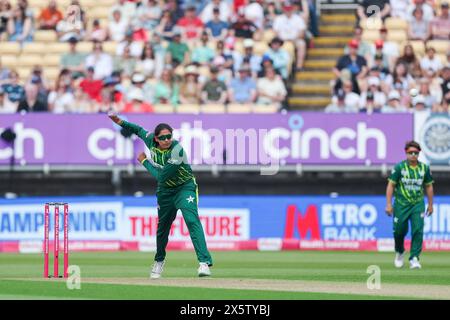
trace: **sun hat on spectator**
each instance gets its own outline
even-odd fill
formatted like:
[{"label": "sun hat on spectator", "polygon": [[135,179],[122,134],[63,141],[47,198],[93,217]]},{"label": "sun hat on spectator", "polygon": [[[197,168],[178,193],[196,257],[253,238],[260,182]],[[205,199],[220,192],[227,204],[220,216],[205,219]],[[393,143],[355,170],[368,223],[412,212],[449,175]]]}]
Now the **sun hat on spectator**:
[{"label": "sun hat on spectator", "polygon": [[253,47],[254,45],[254,41],[251,39],[245,39],[243,42],[244,49],[245,48]]},{"label": "sun hat on spectator", "polygon": [[379,86],[380,84],[380,79],[377,77],[369,77],[368,81],[368,85],[371,86]]},{"label": "sun hat on spectator", "polygon": [[180,27],[174,27],[172,33],[173,33],[173,37],[180,36],[182,35],[182,31]]},{"label": "sun hat on spectator", "polygon": [[134,88],[128,95],[128,99],[131,100],[145,101],[144,100],[144,95],[142,90],[138,88]]},{"label": "sun hat on spectator", "polygon": [[197,67],[194,65],[191,65],[187,66],[184,70],[185,77],[187,75],[194,75],[198,76],[199,74]]},{"label": "sun hat on spectator", "polygon": [[250,72],[251,70],[250,66],[248,64],[244,63],[240,66],[240,67],[238,71],[239,72]]},{"label": "sun hat on spectator", "polygon": [[145,76],[143,74],[139,73],[135,73],[132,77],[132,83],[141,83],[145,82]]},{"label": "sun hat on spectator", "polygon": [[401,99],[399,92],[397,90],[394,90],[390,91],[388,96],[388,100],[399,100],[400,102],[400,97]]},{"label": "sun hat on spectator", "polygon": [[412,102],[415,107],[418,104],[425,104],[426,101],[424,96],[423,95],[419,95],[415,97]]}]

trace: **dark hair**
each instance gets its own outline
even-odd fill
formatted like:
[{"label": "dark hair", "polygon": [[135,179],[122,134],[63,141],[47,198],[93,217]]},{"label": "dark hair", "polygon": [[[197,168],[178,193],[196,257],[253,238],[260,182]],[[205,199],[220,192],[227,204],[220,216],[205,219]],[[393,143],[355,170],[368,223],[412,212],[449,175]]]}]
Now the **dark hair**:
[{"label": "dark hair", "polygon": [[279,46],[283,46],[284,43],[282,39],[278,37],[273,38],[270,42],[269,45],[270,46],[271,46],[275,43],[277,43],[281,45]]},{"label": "dark hair", "polygon": [[146,51],[148,48],[152,50],[151,51],[150,59],[155,59],[154,51],[153,47],[151,43],[148,42],[143,46],[141,56],[141,60],[145,60],[146,58]]},{"label": "dark hair", "polygon": [[162,130],[166,129],[170,131],[172,134],[173,130],[172,127],[169,125],[165,123],[160,123],[155,127],[154,134],[156,138],[160,133]]},{"label": "dark hair", "polygon": [[397,71],[397,67],[402,64],[405,70],[405,77],[407,76],[409,72],[408,70],[408,66],[406,62],[400,61],[395,65],[393,75],[394,83],[396,80],[400,80],[399,75]]},{"label": "dark hair", "polygon": [[28,18],[26,12],[26,8],[23,8],[19,6],[18,8],[19,8],[21,14],[20,19],[21,22],[24,23],[24,21]]},{"label": "dark hair", "polygon": [[407,142],[406,141],[405,147],[405,151],[411,147],[418,149],[420,151],[421,151],[421,147],[420,147],[419,143],[415,142],[417,141],[412,140]]},{"label": "dark hair", "polygon": [[415,8],[412,13],[414,16],[417,12],[421,12],[423,15],[423,9],[420,7],[415,7]]}]

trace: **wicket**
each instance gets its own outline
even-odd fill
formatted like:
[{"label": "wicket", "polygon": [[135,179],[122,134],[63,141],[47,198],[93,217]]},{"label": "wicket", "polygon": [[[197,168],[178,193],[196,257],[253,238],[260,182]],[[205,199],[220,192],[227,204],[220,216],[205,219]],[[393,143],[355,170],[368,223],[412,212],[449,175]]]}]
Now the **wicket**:
[{"label": "wicket", "polygon": [[64,230],[63,234],[64,238],[63,246],[64,254],[64,266],[63,277],[67,279],[68,275],[69,249],[68,238],[68,221],[69,208],[68,203],[45,203],[44,220],[44,278],[49,278],[49,233],[50,211],[50,207],[54,206],[54,245],[53,249],[54,253],[54,268],[53,277],[58,278],[59,276],[59,223],[60,217],[59,210],[60,206],[64,206],[64,213],[63,220]]}]

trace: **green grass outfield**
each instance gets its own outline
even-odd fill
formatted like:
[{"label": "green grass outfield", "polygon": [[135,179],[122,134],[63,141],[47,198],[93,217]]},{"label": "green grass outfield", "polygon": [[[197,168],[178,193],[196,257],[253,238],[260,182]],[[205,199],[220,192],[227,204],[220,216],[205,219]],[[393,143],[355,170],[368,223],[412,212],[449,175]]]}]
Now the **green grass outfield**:
[{"label": "green grass outfield", "polygon": [[[163,280],[147,280],[154,253],[133,252],[95,253],[74,253],[70,255],[70,264],[79,266],[81,270],[81,290],[68,290],[64,280],[42,279],[43,256],[38,254],[0,254],[0,299],[176,299],[220,299],[376,299],[425,298],[414,294],[414,292],[431,292],[430,298],[450,298],[446,295],[440,296],[441,292],[450,292],[450,252],[425,252],[422,257],[423,270],[410,270],[407,265],[402,269],[393,268],[393,253],[357,252],[317,252],[299,251],[265,252],[250,251],[232,252],[221,251],[212,253],[214,259],[213,278],[199,279],[196,274],[197,263],[193,252],[170,251],[168,255]],[[366,285],[369,275],[366,270],[371,264],[380,267],[382,290],[369,290]],[[261,279],[268,287],[256,288],[253,279]],[[228,282],[242,283],[242,288],[227,288]],[[60,260],[60,270],[62,270],[62,254]],[[53,270],[52,258],[49,269]],[[176,287],[178,280],[181,287]],[[350,287],[349,291],[341,290]],[[104,281],[114,283],[98,283]]]}]

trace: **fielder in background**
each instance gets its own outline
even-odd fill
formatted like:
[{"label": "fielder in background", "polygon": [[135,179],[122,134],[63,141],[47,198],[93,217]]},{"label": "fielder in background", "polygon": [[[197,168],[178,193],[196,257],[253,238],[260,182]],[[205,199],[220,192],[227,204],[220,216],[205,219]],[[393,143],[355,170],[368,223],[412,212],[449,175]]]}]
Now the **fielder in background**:
[{"label": "fielder in background", "polygon": [[149,159],[144,152],[139,154],[138,160],[157,181],[158,222],[156,243],[157,249],[150,277],[154,279],[160,278],[163,271],[170,228],[177,215],[177,211],[181,210],[192,240],[199,263],[198,276],[202,277],[211,275],[209,267],[212,266],[212,259],[207,247],[204,232],[198,214],[198,187],[184,151],[178,141],[172,139],[172,128],[167,124],[159,124],[152,133],[135,124],[122,120],[117,115],[109,114],[111,120],[122,127],[129,130],[143,140],[150,151]]},{"label": "fielder in background", "polygon": [[[433,180],[429,166],[418,161],[418,157],[421,150],[420,145],[414,141],[410,141],[406,143],[405,148],[407,159],[395,165],[389,178],[386,193],[386,213],[390,216],[394,215],[393,221],[394,229],[395,250],[396,254],[394,263],[395,267],[399,268],[403,267],[404,249],[404,239],[408,231],[408,224],[411,220],[411,247],[409,260],[411,269],[420,269],[421,265],[419,261],[419,257],[422,250],[424,222],[425,215],[430,216],[433,212]],[[424,192],[425,187],[428,200],[428,206],[425,213]],[[395,190],[395,196],[394,207],[392,207],[392,197]]]}]

